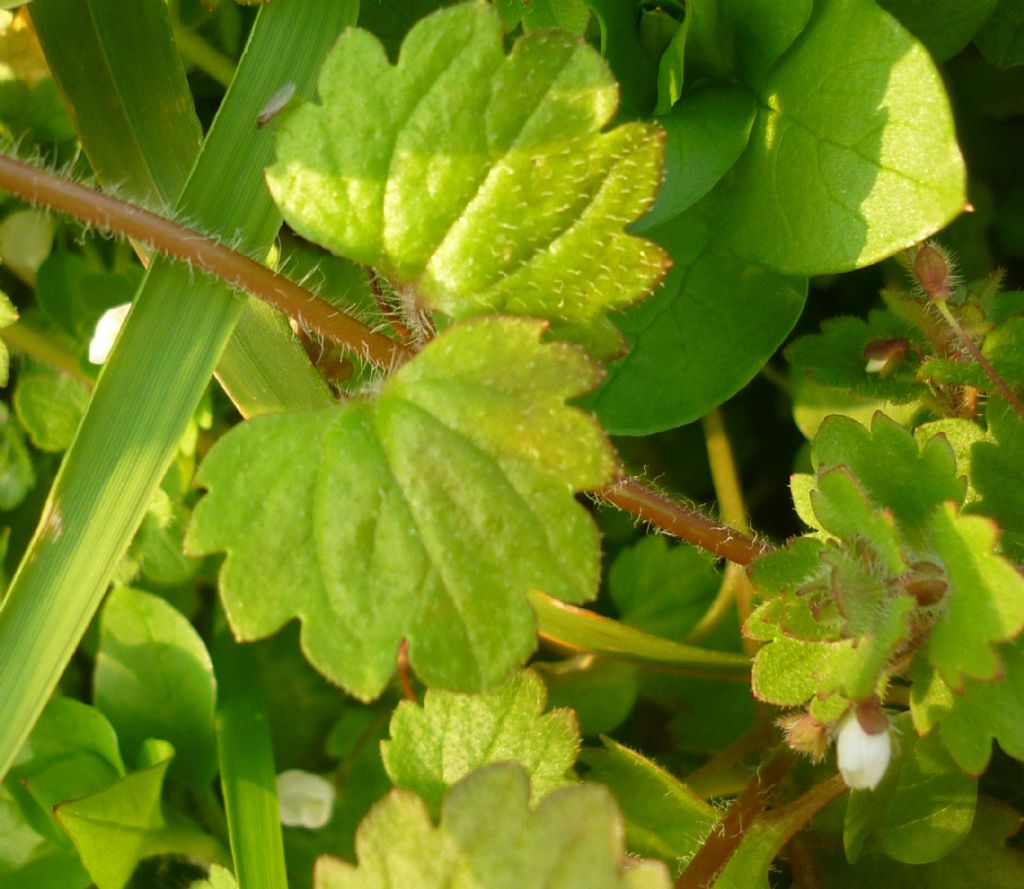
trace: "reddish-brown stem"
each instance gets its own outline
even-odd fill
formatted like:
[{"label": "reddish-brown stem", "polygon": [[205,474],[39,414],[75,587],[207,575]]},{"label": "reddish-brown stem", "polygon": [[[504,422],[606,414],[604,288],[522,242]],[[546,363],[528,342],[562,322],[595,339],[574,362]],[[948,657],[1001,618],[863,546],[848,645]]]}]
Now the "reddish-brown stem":
[{"label": "reddish-brown stem", "polygon": [[728,526],[721,524],[645,485],[637,479],[627,477],[598,492],[603,499],[671,534],[736,563],[747,565],[770,550],[770,546],[738,532]]},{"label": "reddish-brown stem", "polygon": [[[0,154],[0,189],[98,227],[146,243],[155,249],[197,267],[265,301],[344,348],[363,356],[385,368],[397,366],[412,357],[412,350],[371,329],[280,274],[202,234],[146,210]],[[599,496],[671,534],[744,566],[768,551],[770,547],[696,512],[631,478],[625,478],[599,492]]]},{"label": "reddish-brown stem", "polygon": [[821,889],[820,878],[816,862],[805,841],[800,836],[796,836],[786,845],[786,856],[789,862],[794,889]]},{"label": "reddish-brown stem", "polygon": [[413,338],[407,326],[401,321],[393,307],[386,300],[379,282],[376,278],[371,275],[370,282],[371,291],[382,314],[399,337],[403,343],[412,343]]},{"label": "reddish-brown stem", "polygon": [[970,335],[962,326],[944,301],[936,300],[934,303],[944,319],[956,335],[960,342],[979,365],[1005,400],[1020,417],[1024,420],[1024,404],[1016,394],[1002,378],[979,348]]},{"label": "reddish-brown stem", "polygon": [[398,674],[405,699],[417,704],[417,698],[411,682],[408,649],[408,639],[402,639],[399,645],[397,657],[397,662]]},{"label": "reddish-brown stem", "polygon": [[675,889],[708,889],[725,866],[756,818],[764,812],[775,789],[791,768],[794,759],[787,753],[783,752],[773,757],[749,782],[675,883]]},{"label": "reddish-brown stem", "polygon": [[207,271],[233,286],[254,294],[305,325],[315,328],[332,341],[384,367],[396,366],[411,357],[409,350],[367,327],[283,276],[207,237],[155,214],[97,191],[67,180],[10,157],[0,156],[0,189],[107,230],[141,241],[162,252]]}]

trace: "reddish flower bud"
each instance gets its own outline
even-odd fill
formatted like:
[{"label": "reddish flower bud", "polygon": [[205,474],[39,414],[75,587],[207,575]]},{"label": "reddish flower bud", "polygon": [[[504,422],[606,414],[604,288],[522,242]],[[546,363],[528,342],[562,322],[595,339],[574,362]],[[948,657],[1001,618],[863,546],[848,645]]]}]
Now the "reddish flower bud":
[{"label": "reddish flower bud", "polygon": [[909,341],[904,338],[895,338],[893,339],[877,339],[870,342],[865,346],[863,356],[867,359],[865,369],[866,373],[876,373],[884,377],[889,373],[903,360],[909,349]]},{"label": "reddish flower bud", "polygon": [[926,244],[918,252],[913,262],[913,273],[929,298],[933,300],[945,300],[951,294],[953,287],[952,279],[953,274],[950,262],[944,251],[932,244]]}]

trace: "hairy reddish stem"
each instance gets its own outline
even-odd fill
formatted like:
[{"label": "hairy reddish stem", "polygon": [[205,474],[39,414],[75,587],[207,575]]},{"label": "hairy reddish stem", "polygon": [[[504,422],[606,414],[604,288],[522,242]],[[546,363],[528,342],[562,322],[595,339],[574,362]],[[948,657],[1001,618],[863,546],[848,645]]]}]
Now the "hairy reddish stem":
[{"label": "hairy reddish stem", "polygon": [[775,756],[757,772],[731,806],[722,821],[718,823],[705,843],[692,859],[675,884],[675,889],[706,889],[711,886],[730,858],[757,817],[764,812],[774,791],[793,765],[792,756],[784,752]]},{"label": "hairy reddish stem", "polygon": [[[6,156],[0,155],[0,189],[90,224],[148,244],[159,251],[197,267],[265,301],[349,351],[365,356],[378,365],[389,369],[407,361],[414,353],[407,347],[371,329],[280,274],[202,234],[139,207]],[[771,548],[699,513],[628,477],[599,492],[599,496],[671,534],[745,566]]]},{"label": "hairy reddish stem", "polygon": [[671,534],[736,563],[747,565],[770,550],[770,546],[738,532],[732,528],[713,521],[699,512],[673,500],[636,479],[627,477],[597,493],[605,500]]},{"label": "hairy reddish stem", "polygon": [[316,329],[332,341],[384,367],[391,367],[408,359],[412,355],[405,347],[372,330],[278,273],[206,236],[143,209],[6,156],[0,156],[0,189],[107,230],[144,242],[159,251],[196,266],[238,288],[254,294],[304,324]]}]

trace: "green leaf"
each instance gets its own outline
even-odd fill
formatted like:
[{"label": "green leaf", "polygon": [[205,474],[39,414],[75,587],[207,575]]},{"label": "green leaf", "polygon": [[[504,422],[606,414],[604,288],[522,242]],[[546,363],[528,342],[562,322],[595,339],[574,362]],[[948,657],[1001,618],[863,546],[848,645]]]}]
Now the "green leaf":
[{"label": "green leaf", "polygon": [[48,257],[39,268],[36,281],[36,299],[50,320],[74,339],[84,352],[84,345],[93,335],[97,321],[105,311],[117,305],[132,302],[141,279],[141,268],[132,265],[123,273],[97,272],[94,266],[78,254],[60,250]]},{"label": "green leaf", "polygon": [[640,20],[633,5],[615,0],[586,0],[592,11],[599,27],[601,53],[606,59],[620,85],[621,95],[620,119],[630,119],[649,116],[656,102],[657,64],[645,47],[639,28]]},{"label": "green leaf", "polygon": [[943,502],[963,502],[966,484],[957,475],[955,459],[948,443],[942,436],[935,436],[920,447],[909,432],[880,411],[873,416],[870,430],[851,419],[840,417],[828,418],[823,422],[813,443],[814,462],[824,469],[846,465],[875,504],[891,511],[896,521],[909,529],[920,529]]},{"label": "green leaf", "polygon": [[670,866],[677,878],[683,865],[697,852],[719,819],[718,812],[672,775],[650,760],[609,738],[602,738],[603,748],[585,748],[579,757],[588,768],[585,779],[608,786],[615,796],[625,821],[627,845],[632,853],[660,859]]},{"label": "green leaf", "polygon": [[535,667],[547,687],[549,708],[571,708],[575,713],[580,735],[591,736],[611,731],[623,724],[630,714],[637,700],[638,688],[638,671],[635,666],[609,658],[595,657],[587,652],[560,661],[536,663]]},{"label": "green leaf", "polygon": [[66,449],[73,439],[91,395],[91,389],[83,380],[43,364],[25,359],[18,375],[13,398],[14,408],[33,445],[41,450],[58,452]]},{"label": "green leaf", "polygon": [[942,81],[925,48],[871,0],[829,0],[818,4],[803,36],[756,87],[761,105],[748,148],[715,194],[725,239],[738,251],[791,274],[809,275],[836,272],[871,264],[929,236],[961,212],[965,201],[965,174]]},{"label": "green leaf", "polygon": [[551,794],[532,810],[528,803],[529,781],[526,771],[514,764],[495,764],[471,774],[452,789],[446,798],[439,827],[432,826],[424,803],[407,791],[394,791],[364,819],[357,836],[358,866],[327,858],[319,860],[314,880],[315,889],[360,889],[387,885],[391,875],[400,874],[402,883],[422,889],[443,889],[462,875],[489,889],[537,889],[555,885],[569,889],[668,889],[669,879],[664,869],[647,861],[629,867],[622,847],[621,822],[609,792],[596,786],[573,786]]},{"label": "green leaf", "polygon": [[909,355],[900,361],[885,375],[866,371],[865,349],[870,343],[881,340],[906,340],[908,345],[918,338],[912,327],[889,312],[875,310],[870,313],[867,321],[858,318],[838,317],[828,319],[821,325],[821,333],[800,337],[785,349],[786,358],[796,369],[805,373],[816,383],[847,390],[872,398],[904,402],[920,398],[928,393],[928,387],[916,378],[917,361]]},{"label": "green leaf", "polygon": [[25,442],[23,431],[15,418],[11,417],[6,406],[0,403],[0,510],[12,510],[24,499],[36,482],[35,470]]},{"label": "green leaf", "polygon": [[783,5],[757,0],[695,0],[688,5],[688,15],[691,19],[688,40],[687,67],[702,75],[710,75],[717,79],[739,79],[751,85],[759,84],[801,33],[808,21],[814,4],[809,0],[791,0]]},{"label": "green leaf", "polygon": [[19,801],[23,814],[35,832],[49,840],[51,845],[59,848],[68,845],[66,836],[53,821],[52,807],[60,802],[90,794],[122,776],[125,770],[114,729],[99,710],[76,700],[58,696],[49,701],[22,750],[7,780],[7,787]]},{"label": "green leaf", "polygon": [[[484,319],[448,329],[387,381],[377,401],[312,413],[257,418],[224,436],[206,458],[198,477],[211,491],[196,507],[187,545],[199,552],[229,551],[221,576],[221,595],[235,634],[246,640],[271,634],[296,615],[303,621],[303,647],[312,664],[330,678],[364,700],[378,695],[393,673],[399,640],[408,638],[410,662],[425,682],[472,691],[501,682],[535,647],[535,626],[525,593],[534,587],[575,603],[594,597],[600,576],[597,532],[587,512],[573,500],[573,491],[599,487],[610,478],[613,462],[609,447],[593,419],[562,402],[594,384],[597,370],[577,348],[539,343],[544,324],[523,319]],[[252,460],[250,472],[237,473],[239,462]]]},{"label": "green leaf", "polygon": [[1017,0],[998,0],[994,12],[977,34],[975,42],[984,57],[990,62],[1003,68],[1024,64],[1024,6]]},{"label": "green leaf", "polygon": [[875,413],[880,411],[901,424],[909,424],[919,406],[914,402],[903,405],[864,396],[843,388],[836,388],[815,383],[810,378],[798,373],[790,375],[790,389],[793,406],[794,423],[808,441],[814,438],[824,420],[829,416],[835,414],[851,418],[864,425],[870,424]]},{"label": "green leaf", "polygon": [[1016,848],[1008,847],[1005,840],[1017,833],[1021,822],[1020,815],[1002,804],[984,798],[980,800],[970,835],[943,859],[926,865],[909,865],[897,863],[882,855],[866,856],[855,865],[848,864],[841,853],[824,853],[818,858],[822,889],[863,889],[866,885],[876,889],[906,889],[909,885],[921,889],[963,889],[967,887],[1016,887],[1024,884],[1024,862]]},{"label": "green leaf", "polygon": [[851,792],[846,808],[844,842],[848,858],[853,863],[859,858],[867,841],[891,858],[907,864],[926,864],[944,858],[969,834],[973,820],[977,801],[977,782],[961,771],[935,736],[919,739],[913,729],[909,714],[903,713],[893,721],[890,730],[898,736],[894,741],[895,755],[880,786],[873,791]]},{"label": "green leaf", "polygon": [[1005,404],[991,401],[985,415],[993,441],[979,441],[971,447],[970,476],[972,486],[980,496],[980,501],[972,508],[998,521],[1002,532],[1001,543],[1004,553],[1020,561],[1024,561],[1024,421]]},{"label": "green leaf", "polygon": [[238,889],[238,884],[231,872],[226,868],[215,865],[210,868],[209,879],[193,883],[190,889]]},{"label": "green leaf", "polygon": [[[8,327],[15,323],[18,319],[18,312],[5,292],[0,291],[0,329]],[[0,339],[0,386],[6,386],[9,378],[9,367],[10,361],[9,352],[6,342]]]},{"label": "green leaf", "polygon": [[1003,673],[999,680],[992,682],[965,681],[962,693],[954,694],[938,673],[927,668],[922,659],[915,660],[913,668],[914,683],[911,688],[911,709],[916,729],[922,733],[932,732],[937,726],[942,742],[961,768],[975,776],[984,771],[990,759],[992,741],[997,740],[1004,751],[1019,760],[1024,760],[1024,643],[1019,638],[1014,644],[1000,648],[998,652],[1003,665]]},{"label": "green leaf", "polygon": [[527,595],[536,613],[540,632],[543,637],[563,646],[613,657],[632,663],[652,665],[697,676],[709,676],[738,679],[748,674],[749,662],[745,656],[731,652],[715,651],[679,643],[646,633],[588,610],[573,607],[532,589]]},{"label": "green leaf", "polygon": [[653,206],[633,230],[646,231],[682,213],[707,193],[733,165],[746,147],[756,113],[756,102],[753,94],[744,88],[732,85],[705,85],[687,93],[671,112],[657,120],[666,132],[665,153],[665,178]]},{"label": "green leaf", "polygon": [[879,0],[879,5],[898,19],[903,26],[925,45],[936,61],[941,62],[951,58],[963,49],[971,40],[989,17],[997,4],[997,0],[973,0],[969,3],[964,3],[959,0]]},{"label": "green leaf", "polygon": [[171,742],[179,754],[169,774],[200,788],[210,784],[217,767],[213,728],[215,688],[212,664],[203,642],[188,620],[162,598],[121,586],[109,594],[100,616],[100,640],[94,676],[94,695],[97,706],[114,724],[127,758],[136,762],[142,743],[149,738],[159,738]]},{"label": "green leaf", "polygon": [[508,58],[503,52],[500,18],[490,5],[467,3],[441,10],[418,23],[405,39],[397,67],[390,66],[380,43],[364,30],[346,30],[332,51],[319,78],[321,104],[301,107],[284,120],[278,139],[278,162],[267,171],[268,184],[288,223],[303,236],[335,252],[378,269],[415,303],[457,318],[499,312],[540,316],[602,353],[616,352],[621,338],[604,313],[631,304],[652,290],[668,263],[658,246],[621,230],[650,207],[660,177],[661,135],[653,125],[636,123],[601,132],[616,110],[617,88],[605,64],[589,46],[559,31],[536,31],[518,40]]},{"label": "green leaf", "polygon": [[944,600],[944,609],[929,638],[927,649],[928,658],[948,685],[957,691],[963,690],[965,677],[983,680],[997,679],[1002,668],[994,644],[1014,639],[1024,628],[1024,578],[1009,562],[993,552],[997,533],[993,521],[977,516],[958,516],[948,504],[933,517],[930,536],[938,556],[944,566],[949,588]]},{"label": "green leaf", "polygon": [[216,845],[191,827],[170,828],[163,816],[160,798],[165,772],[170,761],[168,757],[147,768],[131,773],[96,793],[58,806],[55,811],[56,817],[73,840],[83,863],[99,889],[123,889],[140,860],[150,854],[171,849],[194,852],[200,847],[208,855]]},{"label": "green leaf", "polygon": [[738,256],[696,209],[648,233],[668,249],[674,263],[661,288],[638,307],[616,319],[631,345],[628,355],[611,364],[605,384],[586,402],[612,434],[641,435],[673,428],[697,419],[744,387],[786,338],[802,311],[806,294],[806,280],[783,275],[765,266]]},{"label": "green leaf", "polygon": [[494,762],[516,761],[528,771],[532,798],[537,802],[551,791],[571,783],[566,776],[575,761],[579,738],[575,717],[569,710],[558,710],[542,715],[546,704],[546,689],[535,673],[524,670],[502,686],[482,694],[466,695],[438,690],[428,690],[422,707],[403,701],[394,712],[390,726],[391,740],[381,744],[384,764],[395,785],[416,792],[435,813],[448,789],[475,769]]},{"label": "green leaf", "polygon": [[[996,371],[1011,388],[1018,389],[1024,382],[1024,318],[1013,318],[1001,324],[985,338],[982,351]],[[996,385],[978,363],[972,359],[960,361],[935,357],[924,364],[919,372],[922,378],[945,384],[971,385],[990,395],[1000,397],[1001,393]]]},{"label": "green leaf", "polygon": [[645,31],[652,34],[652,40],[656,45],[666,38],[668,42],[661,53],[658,65],[657,88],[657,102],[653,113],[661,116],[669,113],[682,94],[684,78],[685,49],[687,38],[689,22],[686,16],[681,24],[673,15],[662,9],[641,11],[640,28],[642,39]]}]

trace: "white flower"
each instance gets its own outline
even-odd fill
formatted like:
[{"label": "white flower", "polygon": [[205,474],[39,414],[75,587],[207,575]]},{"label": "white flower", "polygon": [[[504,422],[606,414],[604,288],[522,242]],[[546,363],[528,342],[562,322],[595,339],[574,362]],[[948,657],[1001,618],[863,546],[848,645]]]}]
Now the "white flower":
[{"label": "white flower", "polygon": [[892,745],[888,728],[878,733],[868,734],[861,725],[855,712],[851,710],[840,723],[836,739],[836,746],[838,767],[847,785],[852,789],[867,789],[872,790],[879,784],[887,769],[892,753]]},{"label": "white flower", "polygon": [[277,776],[277,789],[281,821],[284,826],[317,829],[324,827],[330,820],[334,808],[336,793],[334,785],[321,776],[300,770],[287,770]]},{"label": "white flower", "polygon": [[106,311],[100,318],[96,325],[94,333],[89,345],[88,358],[90,363],[99,365],[105,362],[111,350],[131,307],[131,303],[125,303],[114,307]]}]

